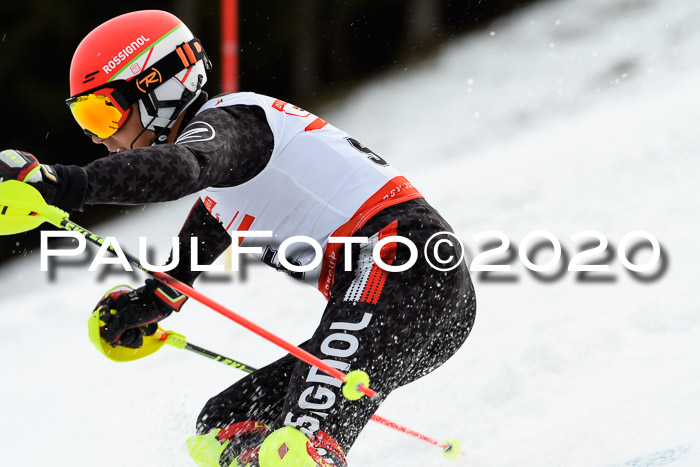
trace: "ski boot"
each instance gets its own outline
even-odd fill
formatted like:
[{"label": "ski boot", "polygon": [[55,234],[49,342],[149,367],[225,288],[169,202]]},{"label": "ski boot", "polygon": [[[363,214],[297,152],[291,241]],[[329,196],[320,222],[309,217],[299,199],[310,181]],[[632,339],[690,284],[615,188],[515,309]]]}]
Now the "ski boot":
[{"label": "ski boot", "polygon": [[233,424],[223,429],[216,429],[206,434],[192,437],[187,440],[187,447],[191,457],[199,467],[222,467],[257,466],[257,454],[264,439],[269,435],[270,431],[264,423],[252,420]]},{"label": "ski boot", "polygon": [[343,451],[335,440],[329,435],[322,431],[313,439],[309,439],[306,435],[296,428],[290,426],[286,426],[275,431],[267,437],[260,448],[258,461],[260,467],[285,467],[289,466],[302,467],[348,467]]}]

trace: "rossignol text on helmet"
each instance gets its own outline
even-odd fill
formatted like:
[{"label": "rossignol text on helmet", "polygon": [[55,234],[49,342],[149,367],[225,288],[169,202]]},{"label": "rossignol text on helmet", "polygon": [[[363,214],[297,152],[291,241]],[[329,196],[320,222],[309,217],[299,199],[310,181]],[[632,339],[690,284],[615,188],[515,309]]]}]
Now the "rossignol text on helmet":
[{"label": "rossignol text on helmet", "polygon": [[195,38],[184,23],[168,12],[156,10],[145,10],[125,14],[107,21],[88,34],[79,45],[73,57],[70,72],[70,97],[67,102],[76,120],[87,134],[104,139],[114,134],[129,118],[132,104],[138,102],[142,124],[145,129],[156,131],[156,143],[165,142],[168,131],[178,117],[199,94],[206,80],[206,72],[211,66],[199,40]]}]

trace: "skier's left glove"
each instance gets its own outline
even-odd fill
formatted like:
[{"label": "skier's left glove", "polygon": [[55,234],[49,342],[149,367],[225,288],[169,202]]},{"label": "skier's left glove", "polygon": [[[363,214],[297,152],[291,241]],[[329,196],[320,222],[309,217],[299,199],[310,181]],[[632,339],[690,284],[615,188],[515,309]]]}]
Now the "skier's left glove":
[{"label": "skier's left glove", "polygon": [[30,184],[39,191],[47,203],[68,211],[82,211],[87,189],[87,175],[84,169],[78,166],[50,165],[41,165],[35,156],[27,152],[9,149],[0,152],[0,182],[11,180],[16,180]]},{"label": "skier's left glove", "polygon": [[158,328],[157,323],[168,316],[174,311],[179,311],[186,301],[187,297],[154,279],[148,279],[145,285],[136,290],[125,288],[108,292],[98,304],[96,310],[104,326],[101,330],[101,338],[113,346],[121,346],[131,348],[140,348],[143,344],[143,336],[149,336],[154,334]]}]

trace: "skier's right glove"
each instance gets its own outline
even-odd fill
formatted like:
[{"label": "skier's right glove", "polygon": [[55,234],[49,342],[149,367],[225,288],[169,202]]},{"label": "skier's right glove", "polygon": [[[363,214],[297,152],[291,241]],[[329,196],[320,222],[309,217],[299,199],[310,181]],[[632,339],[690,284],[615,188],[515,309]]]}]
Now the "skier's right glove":
[{"label": "skier's right glove", "polygon": [[0,152],[0,182],[14,180],[30,184],[40,192],[46,202],[67,211],[82,211],[87,189],[87,175],[84,169],[78,166],[48,165],[41,165],[35,156],[27,152],[9,149]]},{"label": "skier's right glove", "polygon": [[143,344],[143,336],[149,336],[154,334],[158,328],[157,323],[168,316],[174,311],[179,311],[186,301],[187,297],[154,279],[148,279],[143,287],[135,290],[128,287],[113,289],[108,292],[97,305],[96,310],[101,322],[105,325],[100,329],[102,339],[113,346],[119,346],[131,348],[140,348]]}]

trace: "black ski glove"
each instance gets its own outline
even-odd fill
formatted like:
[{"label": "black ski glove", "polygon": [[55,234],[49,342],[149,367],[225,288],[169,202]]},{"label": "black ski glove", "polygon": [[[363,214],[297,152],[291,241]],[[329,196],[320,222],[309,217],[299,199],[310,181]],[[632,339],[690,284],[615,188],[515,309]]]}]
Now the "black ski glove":
[{"label": "black ski glove", "polygon": [[157,322],[167,317],[174,311],[179,311],[186,301],[187,297],[154,279],[148,279],[143,287],[135,290],[131,289],[114,290],[109,292],[98,304],[96,308],[104,325],[101,331],[102,339],[114,346],[121,346],[131,348],[140,348],[143,344],[143,335],[149,336],[154,334],[158,328]]},{"label": "black ski glove", "polygon": [[40,192],[46,202],[67,211],[82,211],[87,191],[87,173],[83,168],[76,166],[65,166],[57,164],[53,166],[40,164],[36,157],[29,153],[11,149],[0,152],[0,182],[11,180],[16,180],[30,184]]}]

